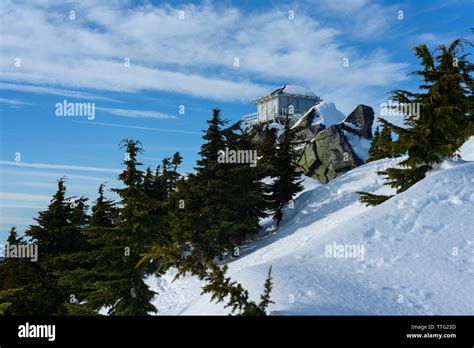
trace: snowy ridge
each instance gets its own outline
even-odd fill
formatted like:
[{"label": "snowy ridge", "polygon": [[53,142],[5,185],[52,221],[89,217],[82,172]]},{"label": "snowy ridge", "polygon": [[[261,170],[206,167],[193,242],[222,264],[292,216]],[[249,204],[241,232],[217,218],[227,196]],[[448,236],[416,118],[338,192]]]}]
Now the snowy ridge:
[{"label": "snowy ridge", "polygon": [[[376,207],[366,207],[359,203],[356,190],[386,194],[391,193],[376,172],[396,165],[402,158],[381,160],[358,167],[325,185],[315,185],[296,199],[294,209],[285,209],[282,225],[273,233],[243,248],[241,258],[229,264],[229,275],[246,287],[254,298],[258,299],[269,267],[273,266],[273,283],[272,300],[276,302],[269,307],[272,315],[336,315],[375,315],[474,314],[474,233],[472,227],[474,223],[474,162],[459,161],[440,168],[406,191]],[[161,280],[151,277],[147,282],[160,293],[154,302],[161,314],[228,314],[228,308],[209,302],[209,295],[201,295],[200,281],[193,277],[187,276],[171,283],[174,274],[171,269]],[[327,248],[333,245],[363,247],[364,253],[356,257],[328,257]],[[465,150],[460,153],[465,158],[473,155]],[[473,148],[471,139],[467,148]]]}]

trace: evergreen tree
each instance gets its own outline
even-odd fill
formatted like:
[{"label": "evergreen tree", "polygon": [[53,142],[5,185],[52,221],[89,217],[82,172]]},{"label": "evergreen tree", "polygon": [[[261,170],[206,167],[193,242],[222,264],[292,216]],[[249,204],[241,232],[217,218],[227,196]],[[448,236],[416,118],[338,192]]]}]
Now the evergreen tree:
[{"label": "evergreen tree", "polygon": [[99,195],[95,203],[92,207],[92,215],[90,219],[90,223],[84,231],[87,242],[83,250],[73,254],[68,255],[68,260],[72,260],[76,263],[77,268],[61,275],[60,283],[70,286],[80,284],[79,288],[66,306],[69,314],[76,315],[95,315],[108,301],[107,296],[110,294],[104,291],[104,283],[108,280],[114,280],[116,276],[116,272],[110,272],[111,259],[111,255],[118,254],[117,250],[107,238],[111,237],[114,238],[116,234],[114,230],[118,216],[118,210],[113,200],[105,198],[104,191],[105,184],[101,184],[98,191]]},{"label": "evergreen tree", "polygon": [[40,212],[36,219],[37,224],[29,227],[25,233],[28,240],[26,241],[18,237],[13,228],[8,239],[11,244],[22,245],[29,244],[37,249],[39,255],[36,263],[29,259],[7,259],[2,264],[2,287],[15,292],[9,302],[7,313],[15,315],[51,315],[66,314],[65,304],[74,288],[63,285],[59,283],[60,274],[74,268],[73,264],[64,260],[65,256],[75,252],[83,247],[84,241],[81,229],[88,219],[86,212],[87,207],[83,198],[73,200],[65,197],[66,189],[63,178],[58,183],[58,189],[46,211]]},{"label": "evergreen tree", "polygon": [[166,193],[165,194],[164,199],[168,199],[173,191],[175,190],[177,181],[180,177],[180,175],[177,171],[178,166],[182,163],[182,158],[179,152],[176,152],[172,158],[164,158],[162,162],[162,166],[163,170],[160,178],[161,181],[160,186],[163,187]]},{"label": "evergreen tree", "polygon": [[392,157],[392,138],[390,128],[383,125],[381,133],[379,127],[376,128],[374,135],[372,139],[370,147],[368,151],[369,155],[367,162],[370,162],[384,158],[388,158]]},{"label": "evergreen tree", "polygon": [[302,190],[302,187],[300,178],[301,174],[298,171],[297,154],[295,148],[297,144],[296,131],[290,127],[288,120],[284,126],[284,130],[279,143],[277,147],[274,165],[273,166],[274,175],[275,179],[271,187],[273,193],[275,205],[275,213],[274,217],[278,226],[283,216],[282,210],[285,204],[291,201],[295,194]]},{"label": "evergreen tree", "polygon": [[78,268],[67,277],[62,277],[65,283],[79,282],[83,285],[78,302],[75,306],[69,306],[70,313],[79,314],[86,314],[97,313],[100,308],[107,307],[109,315],[146,315],[157,310],[150,302],[155,293],[148,288],[144,281],[144,277],[153,271],[149,263],[138,263],[151,245],[162,241],[165,233],[160,224],[162,219],[152,211],[153,206],[150,202],[150,196],[144,191],[153,187],[154,175],[148,171],[148,177],[139,168],[141,164],[136,157],[144,151],[140,142],[126,139],[119,145],[126,151],[125,167],[119,177],[123,184],[122,188],[111,189],[120,196],[120,205],[116,208],[113,201],[104,198],[102,185],[99,189],[99,197],[94,207],[90,225],[85,231],[90,248],[76,255],[84,260],[83,267]]},{"label": "evergreen tree", "polygon": [[145,173],[143,181],[143,192],[146,194],[148,202],[148,214],[154,216],[163,216],[166,214],[164,204],[167,196],[166,189],[162,175],[160,170],[160,166],[157,166],[155,173],[148,167]]},{"label": "evergreen tree", "polygon": [[66,188],[64,179],[58,180],[58,189],[46,211],[39,213],[39,217],[35,219],[38,224],[31,226],[26,230],[25,234],[37,242],[45,265],[54,266],[55,258],[75,251],[80,249],[84,240],[82,233],[78,230],[87,222],[85,199],[83,198],[73,201],[65,196]]},{"label": "evergreen tree", "polygon": [[[0,315],[11,314],[15,315],[18,314],[20,315],[25,313],[24,304],[16,299],[19,295],[23,289],[20,287],[26,284],[22,280],[23,273],[26,269],[25,260],[17,258],[6,257],[6,249],[4,256],[0,261]],[[5,248],[16,247],[26,244],[23,238],[19,237],[16,231],[16,227],[12,227],[6,242]]]},{"label": "evergreen tree", "polygon": [[[57,290],[55,283],[48,283],[49,276],[38,264],[38,262],[32,262],[28,259],[16,258],[9,257],[0,261],[0,292],[1,312],[5,315],[29,315],[57,313],[57,307],[60,303],[50,303],[50,293]],[[7,240],[9,245],[24,246],[28,242],[17,235],[16,228],[13,227]]]},{"label": "evergreen tree", "polygon": [[[158,166],[154,174],[149,167],[147,169],[144,177],[143,186],[143,192],[147,195],[148,207],[148,215],[153,216],[156,218],[160,217],[164,220],[167,213],[166,209],[166,201],[168,196],[167,189],[167,185],[165,177],[160,171],[160,166]],[[162,226],[161,222],[159,226]]]},{"label": "evergreen tree", "polygon": [[271,266],[270,268],[264,286],[264,291],[261,296],[261,300],[258,304],[255,302],[250,300],[248,291],[242,287],[242,285],[230,279],[226,274],[228,267],[227,265],[220,267],[214,263],[211,263],[204,279],[209,283],[203,287],[203,294],[208,293],[212,294],[211,301],[214,300],[218,303],[228,299],[228,303],[224,307],[232,307],[232,313],[238,311],[238,316],[266,316],[266,310],[269,304],[274,302],[270,300],[270,295],[272,288]]},{"label": "evergreen tree", "polygon": [[14,246],[23,245],[25,244],[22,238],[17,236],[16,227],[12,227],[10,230],[9,235],[7,239],[4,251],[4,256],[0,260],[0,289],[7,289],[15,287],[15,275],[18,271],[18,264],[20,260],[15,258],[6,258],[6,252],[7,252],[6,248],[12,245]]},{"label": "evergreen tree", "polygon": [[372,138],[370,147],[368,151],[369,157],[367,161],[367,162],[371,162],[382,158],[380,152],[381,152],[379,143],[380,137],[380,132],[379,127],[377,127]]},{"label": "evergreen tree", "polygon": [[66,197],[66,188],[64,179],[59,179],[58,188],[47,210],[39,213],[39,217],[35,219],[38,224],[29,227],[25,233],[38,246],[39,258],[37,264],[41,270],[36,270],[41,276],[41,281],[33,287],[42,288],[35,300],[41,303],[47,303],[49,307],[39,313],[34,311],[34,314],[44,314],[48,315],[61,314],[66,314],[67,310],[65,306],[71,295],[76,291],[76,287],[64,286],[59,283],[59,279],[62,273],[66,273],[75,268],[75,264],[66,260],[67,255],[77,252],[84,247],[85,240],[81,230],[88,219],[87,212],[86,200],[82,198],[75,200]]},{"label": "evergreen tree", "polygon": [[163,183],[164,180],[162,178],[161,166],[159,165],[158,165],[155,172],[153,187],[153,192],[150,196],[161,201],[165,200],[168,196],[168,193],[166,187]]},{"label": "evergreen tree", "polygon": [[101,184],[99,187],[98,192],[99,195],[94,206],[92,208],[92,215],[90,221],[90,228],[87,230],[89,231],[95,226],[107,228],[111,228],[115,227],[115,223],[118,216],[117,208],[114,201],[105,197],[104,192],[105,184]]},{"label": "evergreen tree", "polygon": [[188,175],[187,179],[179,182],[175,191],[171,196],[171,239],[168,245],[156,246],[148,257],[160,258],[160,267],[165,269],[171,265],[178,267],[182,273],[189,270],[202,277],[211,261],[216,257],[222,258],[225,253],[233,253],[235,247],[241,243],[248,237],[259,231],[259,218],[265,216],[265,205],[261,171],[247,163],[229,163],[230,161],[218,161],[227,147],[230,151],[245,151],[249,154],[256,150],[250,135],[242,131],[239,123],[225,128],[227,121],[221,119],[220,110],[215,109],[204,136],[205,143],[201,146],[200,157],[194,174]]},{"label": "evergreen tree", "polygon": [[260,229],[259,219],[266,217],[270,207],[266,194],[269,188],[263,182],[265,174],[257,164],[259,155],[256,144],[254,143],[252,134],[244,131],[241,127],[240,121],[226,130],[227,147],[232,150],[250,155],[254,155],[255,163],[232,163],[227,165],[228,172],[226,185],[229,187],[229,192],[233,214],[229,217],[233,223],[233,229],[225,236],[230,243],[229,248],[232,250],[243,241],[257,233]]},{"label": "evergreen tree", "polygon": [[[380,119],[384,126],[398,135],[397,140],[393,141],[391,147],[394,155],[408,154],[407,158],[399,163],[400,167],[390,168],[378,173],[387,177],[387,183],[399,193],[404,191],[423,178],[433,165],[454,154],[473,132],[473,82],[471,74],[473,66],[467,59],[468,54],[460,54],[464,49],[464,45],[471,45],[467,40],[457,39],[448,48],[443,45],[438,46],[432,54],[426,45],[421,45],[415,48],[416,55],[421,61],[422,69],[411,74],[422,77],[423,81],[416,93],[402,90],[397,90],[392,93],[392,99],[402,105],[420,106],[420,113],[411,112],[404,117],[407,128],[396,126],[385,120]],[[376,205],[385,198],[363,193],[361,197],[367,204]]]},{"label": "evergreen tree", "polygon": [[144,283],[144,278],[150,271],[150,267],[146,264],[137,265],[149,246],[160,241],[164,232],[159,223],[159,218],[148,213],[148,197],[143,188],[144,174],[138,167],[142,165],[136,157],[143,152],[141,142],[125,139],[119,146],[125,150],[127,156],[124,162],[125,168],[119,177],[123,184],[123,188],[111,189],[120,196],[120,202],[119,213],[115,228],[103,231],[100,236],[104,246],[102,258],[108,259],[106,273],[110,276],[98,284],[98,288],[106,294],[102,297],[103,304],[110,307],[108,314],[113,315],[146,315],[150,312],[156,312],[155,308],[150,302],[155,293]]},{"label": "evergreen tree", "polygon": [[179,152],[176,152],[173,156],[171,162],[173,166],[173,170],[176,174],[178,166],[182,163],[183,158]]},{"label": "evergreen tree", "polygon": [[394,196],[392,195],[377,195],[361,191],[357,191],[356,193],[360,196],[359,198],[360,202],[368,206],[372,205],[376,205],[380,204]]},{"label": "evergreen tree", "polygon": [[143,189],[144,193],[150,197],[154,198],[155,194],[154,183],[155,185],[155,179],[156,181],[155,175],[150,168],[149,166],[146,170],[143,181]]},{"label": "evergreen tree", "polygon": [[17,292],[21,290],[22,289],[10,289],[6,290],[0,290],[0,316],[6,314],[12,305],[11,298],[14,297]]},{"label": "evergreen tree", "polygon": [[390,158],[395,156],[393,156],[392,143],[392,136],[390,128],[384,125],[383,124],[382,130],[380,134],[379,143],[380,154],[381,158]]},{"label": "evergreen tree", "polygon": [[[219,109],[213,109],[213,118],[207,122],[209,126],[202,138],[206,141],[201,147],[200,158],[195,169],[196,173],[188,175],[187,180],[179,185],[179,197],[174,202],[174,207],[172,215],[172,222],[173,240],[169,249],[161,252],[164,263],[177,265],[182,271],[190,270],[197,274],[203,274],[208,264],[215,257],[222,254],[229,246],[226,242],[226,235],[231,234],[234,227],[230,217],[233,213],[231,190],[229,190],[228,179],[228,164],[217,162],[219,153],[224,150],[227,145],[225,133],[223,128],[227,122],[221,118]],[[155,247],[155,251],[159,252]]]},{"label": "evergreen tree", "polygon": [[156,217],[156,223],[159,224],[162,231],[160,240],[152,245],[141,259],[140,264],[146,262],[150,262],[163,272],[172,265],[163,263],[161,256],[157,256],[156,250],[168,247],[171,242],[171,210],[179,206],[179,201],[174,195],[178,189],[178,185],[182,177],[178,170],[179,165],[182,163],[182,158],[178,151],[170,158],[163,158],[162,165],[157,167],[151,189],[147,194],[149,197],[149,209],[148,213]]},{"label": "evergreen tree", "polygon": [[269,177],[273,176],[275,171],[273,167],[276,160],[277,138],[277,129],[267,127],[263,132],[262,140],[258,142],[257,147],[258,153],[260,158],[259,161],[259,167],[263,169],[265,177]]},{"label": "evergreen tree", "polygon": [[[276,209],[276,197],[272,191],[272,187],[270,183],[277,175],[277,171],[275,170],[276,156],[278,143],[277,130],[276,128],[271,128],[267,126],[262,133],[261,140],[257,142],[257,150],[259,159],[257,167],[259,177],[262,178],[261,182],[263,186],[263,191],[262,210],[268,212],[268,215]],[[252,133],[253,136],[256,136]]]}]

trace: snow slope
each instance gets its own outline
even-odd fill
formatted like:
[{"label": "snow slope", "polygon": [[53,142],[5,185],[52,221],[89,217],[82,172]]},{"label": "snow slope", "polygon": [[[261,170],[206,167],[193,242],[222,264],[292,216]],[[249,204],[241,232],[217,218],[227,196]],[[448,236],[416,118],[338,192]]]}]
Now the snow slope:
[{"label": "snow slope", "polygon": [[[390,192],[375,172],[395,165],[401,159],[385,159],[361,166],[324,185],[316,185],[296,198],[294,209],[286,209],[281,227],[268,236],[244,247],[239,259],[229,263],[229,275],[248,289],[253,298],[259,298],[269,266],[273,267],[273,283],[272,300],[276,302],[268,307],[272,315],[373,315],[474,314],[474,177],[474,162],[459,161],[440,168],[405,192],[376,207],[366,207],[358,203],[357,190],[381,193]],[[197,278],[187,276],[171,283],[175,272],[171,271],[159,280],[153,277],[147,279],[152,288],[160,293],[153,302],[161,314],[227,314],[228,310],[220,304],[209,303],[209,295],[201,295],[201,283]],[[356,247],[360,254],[328,254],[329,246]],[[464,150],[464,158],[474,155]]]},{"label": "snow slope", "polygon": [[472,136],[469,140],[464,143],[462,147],[458,151],[462,159],[466,161],[474,161],[474,136]]}]

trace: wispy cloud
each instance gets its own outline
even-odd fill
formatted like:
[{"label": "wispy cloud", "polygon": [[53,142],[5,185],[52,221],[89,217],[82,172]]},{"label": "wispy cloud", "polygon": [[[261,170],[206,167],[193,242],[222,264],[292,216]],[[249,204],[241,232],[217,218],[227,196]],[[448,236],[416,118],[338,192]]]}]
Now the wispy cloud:
[{"label": "wispy cloud", "polygon": [[27,162],[5,161],[0,161],[0,165],[11,166],[32,168],[45,169],[60,169],[65,170],[86,171],[99,172],[118,173],[122,171],[118,169],[106,168],[95,167],[70,165],[56,164],[32,163]]},{"label": "wispy cloud", "polygon": [[93,176],[85,175],[69,174],[65,174],[65,172],[49,172],[31,171],[22,169],[16,170],[10,170],[1,168],[0,175],[3,176],[10,174],[16,177],[19,176],[25,176],[38,177],[38,176],[51,178],[51,177],[55,178],[59,178],[64,176],[68,178],[82,180],[105,182],[106,181],[111,181],[111,179],[106,177]]},{"label": "wispy cloud", "polygon": [[140,110],[122,109],[114,108],[98,107],[95,109],[103,111],[110,114],[124,117],[137,118],[142,118],[165,119],[177,119],[177,117],[173,115],[168,114],[156,111],[148,110]]},{"label": "wispy cloud", "polygon": [[[190,152],[195,152],[199,151],[199,145],[193,146],[180,146],[182,145],[176,146],[159,146],[147,145],[147,150],[162,151],[169,151]],[[146,156],[142,156],[143,159],[148,159],[148,157]],[[157,158],[153,158],[154,161]]]},{"label": "wispy cloud", "polygon": [[441,44],[449,45],[452,41],[454,41],[457,37],[455,34],[451,33],[445,33],[441,34],[437,33],[431,33],[427,32],[429,33],[422,33],[414,36],[414,42],[423,43],[432,46],[437,46]]},{"label": "wispy cloud", "polygon": [[15,225],[16,226],[24,226],[32,224],[34,222],[33,218],[28,217],[14,216],[6,216],[0,215],[0,224],[1,226],[6,228],[10,228]]},{"label": "wispy cloud", "polygon": [[11,90],[15,91],[32,93],[41,94],[45,94],[61,96],[85,100],[99,100],[111,102],[120,102],[119,100],[107,97],[96,95],[90,93],[50,87],[45,87],[32,85],[9,83],[0,83],[0,90]]},{"label": "wispy cloud", "polygon": [[109,123],[95,122],[91,122],[71,121],[73,122],[86,124],[93,125],[97,125],[113,127],[124,128],[137,129],[141,130],[154,131],[165,132],[182,133],[187,134],[202,135],[202,133],[193,131],[180,130],[174,129],[168,129],[149,127],[136,126],[130,125],[117,124]]},{"label": "wispy cloud", "polygon": [[16,193],[8,192],[0,192],[0,199],[3,200],[16,200],[24,202],[24,201],[31,202],[48,202],[51,200],[51,196],[47,195],[31,194]]},{"label": "wispy cloud", "polygon": [[32,105],[32,104],[15,99],[0,98],[0,103],[7,104],[13,106],[17,106]]},{"label": "wispy cloud", "polygon": [[315,6],[324,16],[327,21],[332,21],[337,23],[338,27],[344,34],[360,40],[369,40],[371,41],[384,38],[385,33],[397,23],[397,15],[399,10],[404,10],[403,6],[394,4],[388,5],[379,2],[367,0],[313,0]]},{"label": "wispy cloud", "polygon": [[[32,181],[24,181],[8,180],[8,186],[19,187],[27,187],[35,189],[47,189],[53,191],[57,190],[57,182],[54,181],[55,177],[51,176],[47,182],[35,181],[32,177]],[[77,184],[73,183],[73,184],[68,183],[67,187],[68,191],[82,192],[85,193],[96,192],[99,186],[91,183],[85,184]]]},{"label": "wispy cloud", "polygon": [[1,208],[18,209],[38,209],[36,210],[44,209],[47,205],[48,204],[40,205],[32,205],[18,204],[0,203],[0,210]]}]

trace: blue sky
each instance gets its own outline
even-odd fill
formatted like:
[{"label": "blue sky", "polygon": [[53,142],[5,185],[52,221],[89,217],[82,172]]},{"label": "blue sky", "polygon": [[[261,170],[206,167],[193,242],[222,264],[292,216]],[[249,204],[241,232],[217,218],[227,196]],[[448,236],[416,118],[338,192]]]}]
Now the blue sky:
[{"label": "blue sky", "polygon": [[[160,1],[18,1],[2,0],[0,7],[0,135],[0,243],[13,224],[22,230],[32,222],[38,211],[46,207],[55,188],[57,179],[66,175],[69,194],[94,198],[99,184],[106,181],[109,187],[115,186],[123,155],[117,146],[122,138],[140,139],[145,149],[141,162],[154,167],[165,157],[179,150],[184,158],[183,171],[191,171],[201,144],[200,134],[214,107],[219,107],[226,118],[234,121],[255,109],[249,101],[285,83],[306,86],[325,100],[333,102],[346,115],[358,104],[363,103],[378,109],[381,103],[387,102],[387,92],[396,88],[414,88],[417,80],[405,76],[419,65],[410,49],[421,42],[433,47],[460,37],[473,39],[469,29],[473,26],[473,2],[468,0],[440,1],[370,1],[366,0],[302,1],[279,1],[233,0],[214,2]],[[96,111],[95,119],[89,120],[85,117],[56,117],[55,105],[64,101],[95,103]],[[343,67],[343,58],[349,58],[349,66]],[[181,104],[185,109],[184,115],[179,112]],[[239,59],[239,66],[234,66],[235,58]]]}]

